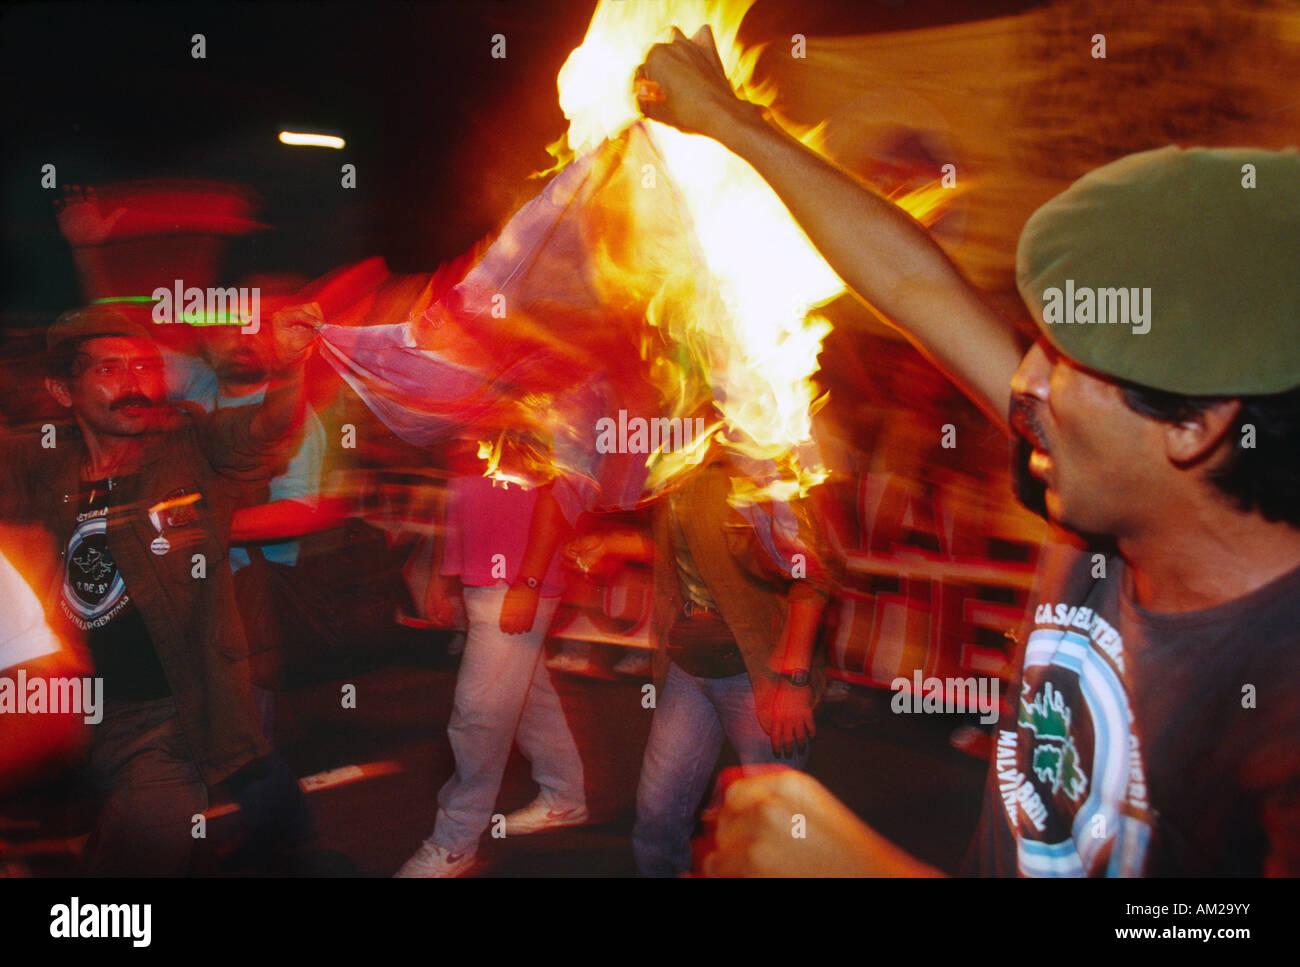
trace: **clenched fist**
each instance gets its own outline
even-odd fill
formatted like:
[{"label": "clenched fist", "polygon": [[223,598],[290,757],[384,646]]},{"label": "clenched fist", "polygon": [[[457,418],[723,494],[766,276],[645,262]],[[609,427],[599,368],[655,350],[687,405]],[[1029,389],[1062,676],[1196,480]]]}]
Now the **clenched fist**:
[{"label": "clenched fist", "polygon": [[858,876],[914,876],[937,875],[937,871],[914,859],[869,827],[813,777],[793,769],[776,769],[730,781],[717,816],[714,847],[701,861],[702,872],[713,875]]},{"label": "clenched fist", "polygon": [[684,131],[716,137],[720,124],[747,111],[758,111],[755,107],[737,97],[728,81],[710,26],[704,25],[691,40],[675,27],[671,43],[653,45],[635,75],[638,105],[646,116]]},{"label": "clenched fist", "polygon": [[287,307],[274,313],[271,318],[271,326],[278,366],[281,371],[291,370],[305,361],[317,336],[317,330],[324,323],[322,310],[316,302]]},{"label": "clenched fist", "polygon": [[512,635],[528,633],[532,630],[538,609],[540,590],[521,584],[517,584],[510,587],[505,595],[499,620],[499,627],[503,633]]}]

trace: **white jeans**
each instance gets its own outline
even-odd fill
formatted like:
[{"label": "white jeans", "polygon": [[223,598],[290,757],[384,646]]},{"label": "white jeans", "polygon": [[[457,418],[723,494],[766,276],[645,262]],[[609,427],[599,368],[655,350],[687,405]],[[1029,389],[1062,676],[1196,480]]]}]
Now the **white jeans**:
[{"label": "white jeans", "polygon": [[454,775],[440,788],[435,829],[427,841],[451,852],[473,852],[489,824],[514,739],[532,765],[532,774],[545,798],[562,804],[585,804],[583,764],[543,657],[545,636],[560,599],[540,597],[532,631],[518,635],[503,634],[498,625],[507,585],[502,581],[489,587],[466,587],[463,591],[469,627],[456,687],[448,733],[456,764]]}]

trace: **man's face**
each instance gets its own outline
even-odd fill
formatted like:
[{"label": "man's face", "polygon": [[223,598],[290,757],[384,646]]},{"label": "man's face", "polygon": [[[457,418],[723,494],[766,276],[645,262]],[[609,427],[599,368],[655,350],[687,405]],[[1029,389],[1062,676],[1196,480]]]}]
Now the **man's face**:
[{"label": "man's face", "polygon": [[1079,533],[1120,537],[1134,533],[1158,506],[1165,481],[1161,474],[1167,467],[1162,425],[1131,410],[1124,402],[1122,387],[1077,365],[1040,339],[1026,354],[1012,381],[1011,424],[1016,433],[1032,447],[1027,471],[1045,486],[1046,511],[1053,520]]},{"label": "man's face", "polygon": [[240,327],[222,325],[205,328],[202,337],[202,351],[206,360],[223,382],[250,384],[265,382],[268,375],[269,343],[267,330],[254,334],[242,333]]},{"label": "man's face", "polygon": [[132,337],[105,336],[88,340],[80,347],[72,377],[66,380],[50,380],[50,390],[60,404],[71,409],[78,418],[97,433],[120,436],[137,436],[154,428],[166,397],[165,377],[162,357],[151,340]]}]

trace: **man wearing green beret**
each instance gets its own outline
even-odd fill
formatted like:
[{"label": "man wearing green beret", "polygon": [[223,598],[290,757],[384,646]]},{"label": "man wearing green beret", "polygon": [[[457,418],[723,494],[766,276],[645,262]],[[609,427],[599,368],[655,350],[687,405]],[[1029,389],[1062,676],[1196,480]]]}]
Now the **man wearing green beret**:
[{"label": "man wearing green beret", "polygon": [[[772,185],[822,254],[856,293],[886,316],[996,422],[1012,431],[1026,470],[1019,495],[1058,526],[1061,539],[1045,548],[1036,599],[1021,631],[1016,698],[995,731],[983,819],[971,857],[978,872],[1029,875],[1256,875],[1300,872],[1300,552],[1300,156],[1296,151],[1164,149],[1132,155],[1092,172],[1034,214],[1023,231],[1017,255],[1017,284],[1039,330],[1028,351],[911,217],[784,133],[732,90],[707,31],[653,47],[638,72],[641,109],[651,118],[715,139],[751,164]],[[788,772],[742,780],[729,786],[705,872],[898,875],[937,873],[873,831],[806,774]],[[807,839],[788,836],[794,812],[806,818]]]}]

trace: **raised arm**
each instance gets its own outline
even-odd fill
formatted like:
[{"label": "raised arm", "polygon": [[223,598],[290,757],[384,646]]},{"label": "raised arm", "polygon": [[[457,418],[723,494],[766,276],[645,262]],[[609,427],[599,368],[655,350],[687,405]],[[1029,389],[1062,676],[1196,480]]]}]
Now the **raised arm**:
[{"label": "raised arm", "polygon": [[756,106],[737,97],[726,78],[710,31],[706,28],[692,41],[675,29],[673,42],[652,47],[636,76],[642,79],[637,99],[645,115],[685,131],[711,137],[749,163],[769,183],[825,259],[855,294],[884,314],[998,425],[1006,427],[1011,379],[1022,355],[1010,325],[987,305],[928,234],[912,217],[783,131]]},{"label": "raised arm", "polygon": [[265,480],[283,471],[292,437],[303,425],[307,404],[304,367],[312,349],[322,317],[319,305],[310,303],[284,309],[274,314],[271,320],[275,338],[275,365],[262,402],[255,406],[220,408],[209,414],[195,413],[201,445],[211,465],[225,477],[247,481]]},{"label": "raised arm", "polygon": [[305,416],[306,394],[304,367],[323,319],[319,306],[315,302],[286,308],[274,314],[271,321],[276,355],[276,368],[262,403],[253,417],[250,428],[254,436],[264,441],[278,441],[299,428]]}]

